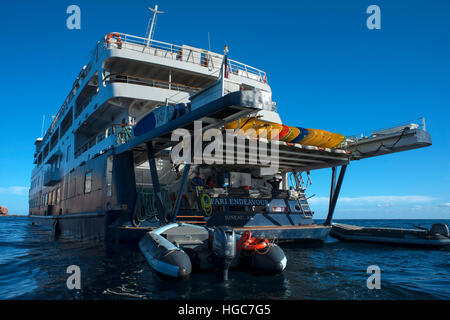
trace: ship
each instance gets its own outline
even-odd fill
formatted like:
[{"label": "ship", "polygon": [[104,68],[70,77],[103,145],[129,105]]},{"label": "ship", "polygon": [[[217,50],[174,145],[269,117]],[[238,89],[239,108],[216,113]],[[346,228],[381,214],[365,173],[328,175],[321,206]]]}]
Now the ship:
[{"label": "ship", "polygon": [[[117,32],[108,33],[96,43],[88,62],[78,74],[65,100],[43,136],[35,140],[34,165],[29,193],[29,216],[33,224],[49,228],[54,235],[82,239],[99,239],[116,243],[138,243],[146,233],[169,223],[191,224],[208,227],[229,226],[239,235],[248,231],[257,236],[284,241],[324,241],[330,232],[333,215],[347,168],[351,161],[429,146],[432,140],[423,123],[410,123],[359,137],[350,137],[320,129],[306,128],[307,119],[302,118],[302,125],[294,123],[284,124],[273,101],[267,74],[262,70],[229,58],[228,47],[221,53],[186,45],[178,45],[153,39],[151,31],[146,38]],[[329,208],[325,223],[316,223],[306,190],[313,170],[330,170],[331,183]],[[180,149],[193,146],[193,153]]]}]

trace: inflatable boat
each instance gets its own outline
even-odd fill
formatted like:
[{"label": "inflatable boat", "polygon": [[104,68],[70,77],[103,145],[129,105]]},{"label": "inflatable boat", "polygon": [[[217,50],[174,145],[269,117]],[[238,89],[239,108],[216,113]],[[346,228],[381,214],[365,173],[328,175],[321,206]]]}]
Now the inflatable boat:
[{"label": "inflatable boat", "polygon": [[258,273],[267,273],[272,274],[281,273],[286,267],[287,259],[282,249],[274,243],[262,238],[253,238],[249,230],[241,235],[236,234],[231,227],[223,226],[212,228],[183,223],[171,223],[146,233],[139,243],[140,248],[151,268],[159,274],[174,279],[186,279],[195,271],[215,271],[220,280],[228,280],[228,269],[244,269],[254,271]]},{"label": "inflatable boat", "polygon": [[422,227],[417,227],[417,229],[388,228],[382,227],[363,227],[337,223],[333,223],[330,235],[340,240],[349,241],[371,242],[384,243],[403,245],[437,246],[450,245],[450,238],[449,229],[446,224],[439,223],[433,224],[429,230]]}]

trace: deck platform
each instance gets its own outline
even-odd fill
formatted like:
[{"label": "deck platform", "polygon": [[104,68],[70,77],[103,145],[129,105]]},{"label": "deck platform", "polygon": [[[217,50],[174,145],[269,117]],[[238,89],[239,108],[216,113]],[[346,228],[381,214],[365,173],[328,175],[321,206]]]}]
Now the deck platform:
[{"label": "deck platform", "polygon": [[[270,240],[275,239],[279,242],[322,241],[327,237],[331,230],[331,226],[314,224],[310,225],[286,226],[260,226],[238,227],[234,228],[235,232],[241,234],[249,229],[253,236],[258,236],[267,238]],[[137,244],[147,232],[154,230],[154,227],[113,226],[112,226],[107,229],[107,235],[112,242],[117,243]]]}]

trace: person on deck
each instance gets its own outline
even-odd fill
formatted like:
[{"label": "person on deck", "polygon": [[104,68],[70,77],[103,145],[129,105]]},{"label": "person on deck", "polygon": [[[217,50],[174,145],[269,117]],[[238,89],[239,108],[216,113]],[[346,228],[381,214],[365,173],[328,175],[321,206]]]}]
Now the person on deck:
[{"label": "person on deck", "polygon": [[213,188],[215,187],[215,183],[212,177],[210,176],[207,178],[206,185],[209,188]]},{"label": "person on deck", "polygon": [[282,178],[281,175],[277,174],[271,179],[266,181],[272,186],[272,196],[275,196],[279,194],[280,192],[280,186]]},{"label": "person on deck", "polygon": [[203,187],[204,185],[204,180],[201,178],[200,173],[201,172],[196,172],[195,175],[195,177],[191,179],[191,186],[193,189],[194,190],[198,187]]},{"label": "person on deck", "polygon": [[[196,172],[194,178],[192,178],[190,184],[192,189],[191,206],[192,209],[195,209],[198,201],[197,188],[201,187],[200,188],[204,187],[205,184],[203,179],[201,178],[200,173],[201,172]],[[197,208],[198,210],[200,209],[198,208]]]}]

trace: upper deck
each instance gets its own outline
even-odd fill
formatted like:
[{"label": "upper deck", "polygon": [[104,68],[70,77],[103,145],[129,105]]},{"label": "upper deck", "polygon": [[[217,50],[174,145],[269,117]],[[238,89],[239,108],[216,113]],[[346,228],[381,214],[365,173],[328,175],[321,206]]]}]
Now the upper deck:
[{"label": "upper deck", "polygon": [[[166,99],[171,103],[186,101],[189,96],[214,82],[218,77],[224,55],[186,45],[178,45],[144,38],[121,33],[112,33],[99,40],[92,52],[90,62],[82,68],[65,100],[42,139],[36,142],[35,163],[40,164],[50,160],[52,151],[66,132],[76,132],[83,125],[88,124],[88,119],[95,113],[97,118],[102,105],[111,110],[105,112],[110,118],[114,118],[114,112],[118,113],[118,108],[112,104],[104,104],[109,100],[119,97],[140,102],[154,99],[146,107],[153,108]],[[227,59],[230,81],[250,87],[261,89],[270,92],[266,72],[234,60]],[[103,135],[100,131],[94,135]],[[62,132],[57,132],[60,126]],[[122,101],[115,101],[116,105]],[[84,145],[90,141],[83,141]],[[114,124],[110,122],[109,127]]]},{"label": "upper deck", "polygon": [[[215,79],[219,76],[219,72],[223,59],[223,55],[207,50],[185,45],[179,45],[153,40],[148,40],[144,38],[120,33],[111,33],[115,36],[108,40],[105,36],[97,45],[98,52],[101,58],[105,60],[112,58],[123,58],[129,60],[134,60],[148,62],[154,65],[158,65],[167,70],[167,68],[190,71],[189,76],[191,77],[197,74],[210,76]],[[267,76],[264,71],[231,59],[227,59],[231,80],[237,80],[237,77],[243,77],[247,79],[252,80],[253,84],[267,90]]]}]

